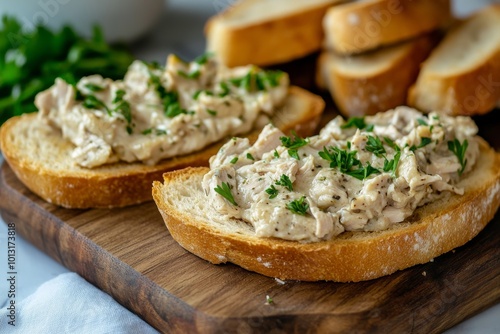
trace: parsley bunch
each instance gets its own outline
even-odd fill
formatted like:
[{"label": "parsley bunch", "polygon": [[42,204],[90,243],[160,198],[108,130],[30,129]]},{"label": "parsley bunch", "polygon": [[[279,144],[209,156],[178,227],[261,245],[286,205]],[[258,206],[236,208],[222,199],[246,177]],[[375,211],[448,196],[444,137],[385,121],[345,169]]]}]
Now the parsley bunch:
[{"label": "parsley bunch", "polygon": [[67,26],[58,31],[52,31],[42,26],[37,26],[32,32],[24,32],[20,23],[15,18],[4,16],[0,30],[0,125],[9,118],[23,113],[35,111],[34,98],[37,93],[48,88],[53,85],[56,78],[60,77],[74,85],[81,77],[94,74],[101,74],[104,78],[119,79],[123,77],[134,58],[130,52],[121,46],[111,46],[107,44],[99,27],[94,28],[93,35],[90,39],[86,39],[76,34],[72,28]]}]

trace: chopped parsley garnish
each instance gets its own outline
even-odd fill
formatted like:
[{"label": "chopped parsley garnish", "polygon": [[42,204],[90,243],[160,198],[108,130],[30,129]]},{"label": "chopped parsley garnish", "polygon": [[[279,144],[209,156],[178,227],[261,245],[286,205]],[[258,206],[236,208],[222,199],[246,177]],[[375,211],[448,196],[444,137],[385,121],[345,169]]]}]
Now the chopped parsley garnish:
[{"label": "chopped parsley garnish", "polygon": [[83,86],[89,90],[89,91],[94,92],[99,92],[104,90],[104,87],[100,86],[96,84],[90,83],[88,83]]},{"label": "chopped parsley garnish", "polygon": [[329,149],[325,147],[324,150],[319,152],[319,156],[324,159],[330,162],[330,168],[337,168],[343,173],[349,175],[358,179],[362,180],[368,177],[373,174],[380,173],[379,169],[372,167],[368,162],[365,168],[359,160],[355,158],[357,151],[352,151],[342,150],[336,147],[331,147]]},{"label": "chopped parsley garnish", "polygon": [[240,158],[237,157],[233,157],[235,158],[231,159],[230,163],[233,164],[235,164],[238,160]]},{"label": "chopped parsley garnish", "polygon": [[420,119],[417,119],[418,124],[424,126],[428,126],[427,122],[423,119],[422,118],[418,118]]},{"label": "chopped parsley garnish", "polygon": [[217,111],[209,109],[206,109],[206,112],[213,116],[216,116],[217,115]]},{"label": "chopped parsley garnish", "polygon": [[93,95],[89,95],[85,96],[82,104],[84,108],[91,109],[95,109],[100,110],[98,109],[103,109],[107,111],[108,115],[111,115],[111,111],[106,105],[106,104]]},{"label": "chopped parsley garnish", "polygon": [[383,168],[384,172],[391,172],[392,175],[395,176],[398,165],[401,156],[401,152],[400,150],[394,155],[394,159],[390,160],[389,161],[386,157],[385,159]]},{"label": "chopped parsley garnish", "polygon": [[265,192],[269,195],[269,199],[273,199],[274,198],[278,195],[278,190],[274,187],[276,186],[272,185],[270,187],[265,190]]},{"label": "chopped parsley garnish", "polygon": [[125,91],[120,89],[116,91],[115,96],[115,97],[112,102],[115,104],[115,109],[114,107],[113,111],[119,113],[124,117],[127,122],[127,131],[130,135],[132,132],[132,126],[131,128],[132,117],[130,105],[127,101],[123,98],[126,93]]},{"label": "chopped parsley garnish", "polygon": [[167,131],[163,129],[149,128],[147,129],[142,131],[141,134],[146,135],[152,134],[154,132],[156,136],[162,135],[166,135],[167,133]]},{"label": "chopped parsley garnish", "polygon": [[455,141],[448,141],[448,148],[457,158],[461,166],[461,167],[458,171],[459,175],[462,175],[466,167],[467,163],[467,159],[465,159],[465,154],[468,147],[468,141],[466,138],[461,145],[460,141],[457,139],[453,140]]},{"label": "chopped parsley garnish", "polygon": [[222,182],[222,184],[217,186],[218,187],[214,188],[215,192],[216,192],[227,200],[232,204],[236,206],[238,206],[238,205],[234,199],[234,198],[231,192],[231,186],[226,182]]},{"label": "chopped parsley garnish", "polygon": [[256,159],[251,155],[253,154],[247,153],[246,156],[247,159],[255,161],[254,160]]},{"label": "chopped parsley garnish", "polygon": [[210,58],[213,56],[213,53],[209,52],[206,52],[201,55],[195,58],[194,61],[196,63],[200,65],[201,65],[205,64],[208,60]]},{"label": "chopped parsley garnish", "polygon": [[416,150],[420,148],[424,147],[428,145],[432,142],[431,138],[426,137],[422,137],[421,139],[421,143],[417,146],[413,145],[410,147],[410,150],[414,152]]},{"label": "chopped parsley garnish", "polygon": [[230,89],[227,83],[225,82],[220,82],[219,87],[220,85],[221,93],[220,92],[219,97],[223,97],[227,96],[230,92]]},{"label": "chopped parsley garnish", "polygon": [[361,130],[365,129],[368,132],[372,132],[374,128],[374,125],[365,123],[365,118],[363,117],[351,117],[346,121],[347,122],[340,127],[343,129],[351,128],[355,127]]},{"label": "chopped parsley garnish", "polygon": [[324,149],[318,153],[321,158],[330,162],[330,168],[339,168],[342,173],[346,173],[351,170],[352,167],[360,165],[360,161],[355,158],[357,151],[352,151],[342,150],[336,147],[330,147],[330,149],[324,147]]},{"label": "chopped parsley garnish", "polygon": [[287,148],[290,156],[298,160],[300,160],[300,158],[298,154],[298,149],[308,144],[309,141],[300,137],[293,131],[292,132],[293,138],[291,137],[280,137],[283,146]]},{"label": "chopped parsley garnish", "polygon": [[200,76],[201,72],[198,70],[193,71],[188,73],[180,70],[176,73],[180,76],[187,79],[196,79]]},{"label": "chopped parsley garnish", "polygon": [[369,161],[365,167],[360,166],[360,168],[353,170],[347,171],[346,174],[347,174],[358,179],[359,180],[363,180],[369,177],[370,175],[375,174],[379,174],[380,172],[379,170],[371,166]]},{"label": "chopped parsley garnish", "polygon": [[366,143],[365,149],[370,152],[374,153],[377,157],[383,157],[386,153],[386,151],[379,137],[368,136],[367,145]]},{"label": "chopped parsley garnish", "polygon": [[273,155],[275,158],[279,158],[280,156],[277,150],[275,148]]},{"label": "chopped parsley garnish", "polygon": [[292,183],[290,179],[287,175],[283,174],[282,174],[279,180],[274,183],[277,185],[278,185],[282,186],[286,188],[290,191],[293,191],[293,187]]},{"label": "chopped parsley garnish", "polygon": [[302,196],[301,198],[288,203],[286,207],[287,209],[296,214],[302,215],[304,216],[309,208],[309,204],[305,201],[306,197]]},{"label": "chopped parsley garnish", "polygon": [[234,85],[247,91],[261,91],[265,90],[270,87],[275,87],[279,85],[279,79],[283,74],[284,72],[277,70],[262,70],[255,73],[253,71],[249,71],[245,76],[229,79],[229,82]]}]

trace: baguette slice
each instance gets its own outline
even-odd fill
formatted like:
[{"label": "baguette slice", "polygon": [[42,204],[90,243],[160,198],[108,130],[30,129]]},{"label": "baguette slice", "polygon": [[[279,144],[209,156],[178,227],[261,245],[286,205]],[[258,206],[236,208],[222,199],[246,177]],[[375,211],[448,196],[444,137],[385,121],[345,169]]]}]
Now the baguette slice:
[{"label": "baguette slice", "polygon": [[321,88],[328,89],[340,112],[347,117],[353,116],[372,115],[378,112],[392,109],[398,106],[406,104],[408,89],[416,80],[421,64],[429,54],[437,41],[437,34],[429,34],[413,40],[360,55],[346,56],[341,56],[329,51],[322,52],[318,59],[316,74],[317,85]]},{"label": "baguette slice", "polygon": [[479,233],[493,217],[500,204],[500,155],[481,140],[481,152],[475,171],[467,175],[459,184],[466,190],[463,196],[449,194],[437,201],[417,209],[412,218],[385,231],[345,233],[330,241],[314,243],[303,243],[270,238],[257,238],[250,224],[234,219],[225,223],[214,209],[208,206],[201,184],[203,176],[209,168],[189,168],[164,174],[164,184],[157,181],[153,183],[153,197],[173,238],[188,251],[214,264],[232,262],[248,270],[275,278],[307,281],[328,280],[343,282],[360,281],[377,278],[418,264],[425,263],[438,256],[466,243]]},{"label": "baguette slice", "polygon": [[441,110],[449,115],[474,115],[487,113],[492,110],[500,99],[500,5],[492,5],[483,9],[462,22],[449,32],[424,63],[416,83],[410,90],[407,103],[423,111]]},{"label": "baguette slice", "polygon": [[[9,119],[0,129],[0,147],[6,160],[17,176],[28,188],[48,202],[68,208],[102,208],[121,207],[140,203],[151,200],[151,185],[154,180],[161,180],[164,172],[190,166],[208,166],[208,159],[215,154],[225,141],[220,141],[199,152],[161,161],[158,165],[151,166],[139,163],[129,163],[121,162],[90,169],[80,167],[74,164],[70,156],[74,145],[69,141],[63,140],[60,133],[37,120],[37,112]],[[284,106],[274,115],[273,123],[288,133],[291,129],[308,136],[314,132],[324,109],[324,103],[321,98],[300,88],[292,86]],[[260,130],[256,130],[248,137],[256,139]]]},{"label": "baguette slice", "polygon": [[330,8],[325,15],[323,23],[325,34],[325,45],[327,49],[332,49],[341,54],[355,54],[409,39],[445,26],[451,18],[450,0],[367,0],[344,4]]},{"label": "baguette slice", "polygon": [[214,52],[221,62],[229,67],[251,64],[263,66],[286,62],[306,55],[318,50],[322,44],[323,39],[322,18],[328,7],[346,0],[298,0],[294,1],[282,0],[241,0],[221,13],[209,19],[205,28],[208,50]]}]

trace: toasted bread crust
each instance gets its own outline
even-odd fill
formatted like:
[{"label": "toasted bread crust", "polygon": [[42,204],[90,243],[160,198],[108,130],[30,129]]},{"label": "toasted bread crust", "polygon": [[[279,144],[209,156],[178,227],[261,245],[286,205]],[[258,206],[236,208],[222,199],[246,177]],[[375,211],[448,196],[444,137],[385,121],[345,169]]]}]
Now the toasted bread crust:
[{"label": "toasted bread crust", "polygon": [[[378,232],[354,232],[344,233],[330,241],[307,244],[270,238],[262,238],[242,233],[229,233],[217,225],[191,212],[186,212],[169,202],[167,196],[181,184],[196,185],[184,196],[197,196],[203,193],[200,183],[208,168],[189,168],[164,174],[164,184],[156,181],[153,186],[153,196],[161,214],[173,238],[185,249],[214,264],[232,262],[248,270],[276,278],[309,281],[328,280],[342,282],[354,282],[377,278],[418,264],[425,263],[440,255],[466,243],[479,233],[493,217],[500,204],[500,155],[482,142],[481,153],[476,170],[460,183],[465,189],[465,196],[449,195],[438,201],[417,209],[411,220],[397,225],[389,230]],[[211,209],[207,207],[204,216]]]},{"label": "toasted bread crust", "polygon": [[[121,207],[140,203],[151,200],[151,185],[154,180],[161,180],[163,172],[191,166],[207,166],[209,158],[216,153],[224,141],[213,144],[199,152],[165,160],[154,166],[150,166],[139,163],[128,163],[122,162],[89,169],[76,166],[72,164],[70,156],[73,146],[69,141],[63,140],[59,133],[38,121],[36,112],[9,119],[0,129],[0,147],[6,160],[19,179],[33,192],[48,202],[68,208],[102,208]],[[323,99],[298,87],[291,87],[286,104],[273,120],[276,126],[287,132],[293,129],[304,136],[312,134],[319,122],[324,106]],[[303,109],[292,119],[287,118],[287,111],[299,104]],[[248,136],[256,139],[258,130]]]},{"label": "toasted bread crust", "polygon": [[383,46],[406,40],[434,30],[447,25],[451,19],[450,0],[421,0],[417,1],[407,0],[396,1],[388,0],[379,0],[377,1],[358,1],[330,8],[325,15],[323,24],[325,33],[325,43],[327,48],[332,49],[341,54],[357,54]]},{"label": "toasted bread crust", "polygon": [[[443,41],[435,48],[428,59],[422,65],[422,70],[415,84],[409,89],[408,98],[408,104],[425,112],[439,110],[450,115],[480,115],[492,111],[500,99],[500,43],[497,43],[495,50],[488,54],[472,49],[466,51],[466,57],[474,57],[474,61],[465,69],[453,70],[453,60],[449,59],[448,50],[466,48],[470,40],[476,40],[476,36],[485,33],[480,31],[466,30],[469,23],[487,20],[495,22],[495,29],[500,30],[500,5],[491,5],[482,10],[456,25],[445,37]],[[441,62],[447,66],[447,71],[433,71],[428,64],[432,62]],[[494,40],[486,42],[499,42]]]},{"label": "toasted bread crust", "polygon": [[[316,79],[318,86],[328,89],[340,112],[347,117],[369,115],[373,115],[379,112],[395,108],[406,103],[408,89],[415,81],[419,73],[421,62],[425,60],[438,40],[437,34],[429,34],[399,45],[366,54],[344,57],[338,56],[329,51],[324,51],[318,58],[317,72]],[[378,69],[369,74],[359,73],[358,69],[348,70],[343,68],[342,63],[352,61],[356,62],[360,59],[365,62],[369,62],[379,57],[387,58],[380,65]]]},{"label": "toasted bread crust", "polygon": [[324,15],[327,9],[334,4],[346,0],[332,0],[310,7],[304,10],[291,12],[284,15],[263,21],[256,18],[254,22],[247,25],[233,26],[225,24],[224,20],[225,16],[231,16],[238,5],[232,7],[218,15],[211,18],[206,24],[205,33],[207,40],[207,49],[214,52],[221,62],[230,67],[254,64],[261,66],[265,66],[282,63],[305,56],[320,49],[324,36],[321,24]]}]

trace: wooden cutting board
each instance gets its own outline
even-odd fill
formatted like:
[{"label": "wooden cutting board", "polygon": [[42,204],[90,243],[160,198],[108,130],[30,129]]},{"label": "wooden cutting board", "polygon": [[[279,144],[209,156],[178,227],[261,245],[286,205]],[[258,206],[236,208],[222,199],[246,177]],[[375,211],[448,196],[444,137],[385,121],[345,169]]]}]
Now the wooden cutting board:
[{"label": "wooden cutting board", "polygon": [[[328,282],[309,283],[292,281],[282,282],[247,271],[233,265],[213,265],[185,251],[170,236],[154,203],[150,203],[117,210],[70,210],[57,207],[45,202],[32,193],[19,182],[7,164],[3,164],[0,175],[0,211],[5,221],[15,222],[18,233],[69,269],[76,272],[162,332],[171,333],[314,333],[318,332],[341,333],[438,333],[489,307],[500,301],[500,214],[471,242],[424,265],[419,265],[386,277],[366,282],[345,284]],[[500,125],[491,115],[479,120],[481,133],[498,150],[500,146]],[[266,305],[266,296],[271,297],[274,302]]]}]

